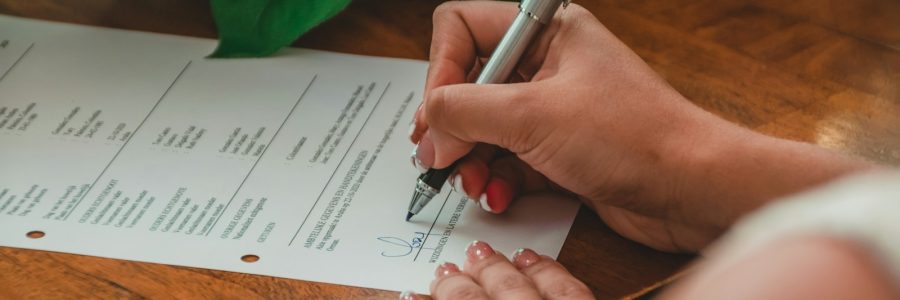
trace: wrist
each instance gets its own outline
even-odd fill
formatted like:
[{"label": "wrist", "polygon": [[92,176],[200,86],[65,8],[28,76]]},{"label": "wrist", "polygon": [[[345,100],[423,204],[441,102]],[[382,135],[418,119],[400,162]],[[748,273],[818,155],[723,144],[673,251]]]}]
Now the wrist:
[{"label": "wrist", "polygon": [[722,232],[748,211],[763,204],[763,199],[744,194],[744,190],[734,190],[734,186],[741,186],[741,177],[763,175],[753,170],[739,169],[744,165],[754,165],[758,168],[764,168],[765,161],[752,161],[761,157],[748,157],[741,154],[764,145],[772,143],[775,139],[741,127],[695,106],[684,107],[685,112],[678,126],[672,126],[661,145],[662,152],[661,171],[655,177],[656,193],[654,197],[669,204],[670,209],[667,213],[678,221],[686,224],[704,228],[712,232]]},{"label": "wrist", "polygon": [[854,158],[839,154],[816,145],[768,136],[739,126],[702,110],[699,114],[687,121],[673,141],[669,143],[669,152],[676,153],[666,165],[672,175],[667,187],[670,192],[663,195],[673,202],[680,204],[686,222],[692,222],[725,230],[743,216],[768,203],[784,197],[825,183],[848,174],[875,169],[873,164]]}]

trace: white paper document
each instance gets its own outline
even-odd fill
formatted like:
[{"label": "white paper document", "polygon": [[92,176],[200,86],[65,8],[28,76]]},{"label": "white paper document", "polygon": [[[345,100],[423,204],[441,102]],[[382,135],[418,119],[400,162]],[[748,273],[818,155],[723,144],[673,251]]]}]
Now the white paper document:
[{"label": "white paper document", "polygon": [[223,60],[204,58],[216,45],[211,40],[52,23],[0,16],[0,245],[241,272],[382,289],[427,291],[435,266],[444,261],[463,262],[465,246],[477,238],[508,254],[522,246],[553,256],[558,255],[579,205],[573,200],[538,196],[519,200],[504,215],[491,215],[447,188],[410,222],[403,221],[418,172],[410,164],[409,124],[422,96],[427,62],[289,49],[272,58]]}]

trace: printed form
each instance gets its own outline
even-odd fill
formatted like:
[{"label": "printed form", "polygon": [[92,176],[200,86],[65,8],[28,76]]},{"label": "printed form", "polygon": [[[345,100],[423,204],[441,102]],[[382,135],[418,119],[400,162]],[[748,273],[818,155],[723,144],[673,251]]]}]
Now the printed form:
[{"label": "printed form", "polygon": [[266,275],[398,291],[411,289],[427,293],[435,266],[444,261],[463,262],[465,246],[475,239],[487,241],[506,254],[522,246],[556,257],[578,210],[578,201],[547,196],[522,198],[504,215],[492,215],[447,188],[410,222],[403,221],[417,174],[410,164],[407,130],[422,96],[427,62],[290,49],[272,58],[221,60],[203,58],[216,46],[212,40],[69,25],[0,16],[0,245]]}]

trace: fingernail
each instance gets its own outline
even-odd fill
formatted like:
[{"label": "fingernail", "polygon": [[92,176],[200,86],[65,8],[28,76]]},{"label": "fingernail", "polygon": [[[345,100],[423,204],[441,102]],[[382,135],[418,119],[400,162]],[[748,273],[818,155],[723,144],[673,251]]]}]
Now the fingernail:
[{"label": "fingernail", "polygon": [[435,271],[435,275],[436,279],[438,279],[454,274],[460,273],[460,269],[459,268],[456,264],[449,262],[443,262],[443,263],[439,265]]},{"label": "fingernail", "polygon": [[466,252],[468,260],[472,261],[479,260],[486,258],[495,254],[495,252],[490,245],[486,243],[481,241],[475,240],[467,247]]},{"label": "fingernail", "polygon": [[456,178],[455,174],[457,173],[453,172],[455,173],[451,173],[447,180],[451,187],[452,191],[457,192],[459,192],[458,191],[455,185]]},{"label": "fingernail", "polygon": [[424,102],[425,104],[426,99],[422,98],[419,102],[413,115],[413,119],[414,121],[417,119],[421,112],[423,108]]},{"label": "fingernail", "polygon": [[416,123],[414,122],[409,126],[408,131],[408,136],[411,140],[414,138],[413,135],[415,133],[416,127]]},{"label": "fingernail", "polygon": [[463,184],[463,180],[460,174],[455,174],[455,175],[451,177],[451,185],[454,192],[460,193],[464,195],[467,195],[464,188]]},{"label": "fingernail", "polygon": [[481,208],[486,211],[492,213],[494,213],[494,211],[493,211],[488,203],[488,197],[486,193],[482,193],[480,197],[479,198],[479,203]]},{"label": "fingernail", "polygon": [[422,299],[415,292],[407,290],[408,291],[404,291],[399,295],[399,299],[402,300],[415,300]]},{"label": "fingernail", "polygon": [[428,168],[424,167],[421,161],[418,157],[417,152],[418,154],[418,145],[416,145],[413,149],[413,150],[410,157],[412,165],[421,173],[423,173],[427,172]]},{"label": "fingernail", "polygon": [[422,106],[423,108],[424,98],[419,104],[413,116],[413,119],[409,129],[409,137],[411,141],[415,144],[419,143],[424,129],[419,131],[418,122],[418,118],[421,114]]},{"label": "fingernail", "polygon": [[514,195],[512,188],[506,180],[500,177],[492,177],[489,181],[485,188],[485,191],[483,195],[482,205],[487,211],[498,214],[504,212],[508,207]]},{"label": "fingernail", "polygon": [[414,149],[413,154],[413,162],[417,169],[420,173],[424,173],[430,168],[431,168],[434,162],[435,151],[433,142],[430,139],[430,134],[426,133],[419,142]]},{"label": "fingernail", "polygon": [[524,248],[518,248],[515,252],[512,258],[514,264],[517,268],[522,269],[530,266],[536,263],[540,260],[540,256],[537,253],[530,249]]}]

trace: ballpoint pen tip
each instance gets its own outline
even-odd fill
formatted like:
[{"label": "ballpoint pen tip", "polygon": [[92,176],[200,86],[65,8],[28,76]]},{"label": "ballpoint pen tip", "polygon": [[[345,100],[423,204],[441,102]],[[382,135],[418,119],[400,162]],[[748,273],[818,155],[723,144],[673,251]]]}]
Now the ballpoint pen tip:
[{"label": "ballpoint pen tip", "polygon": [[411,212],[408,212],[406,216],[406,219],[405,219],[407,222],[411,220],[410,219],[415,215]]}]

